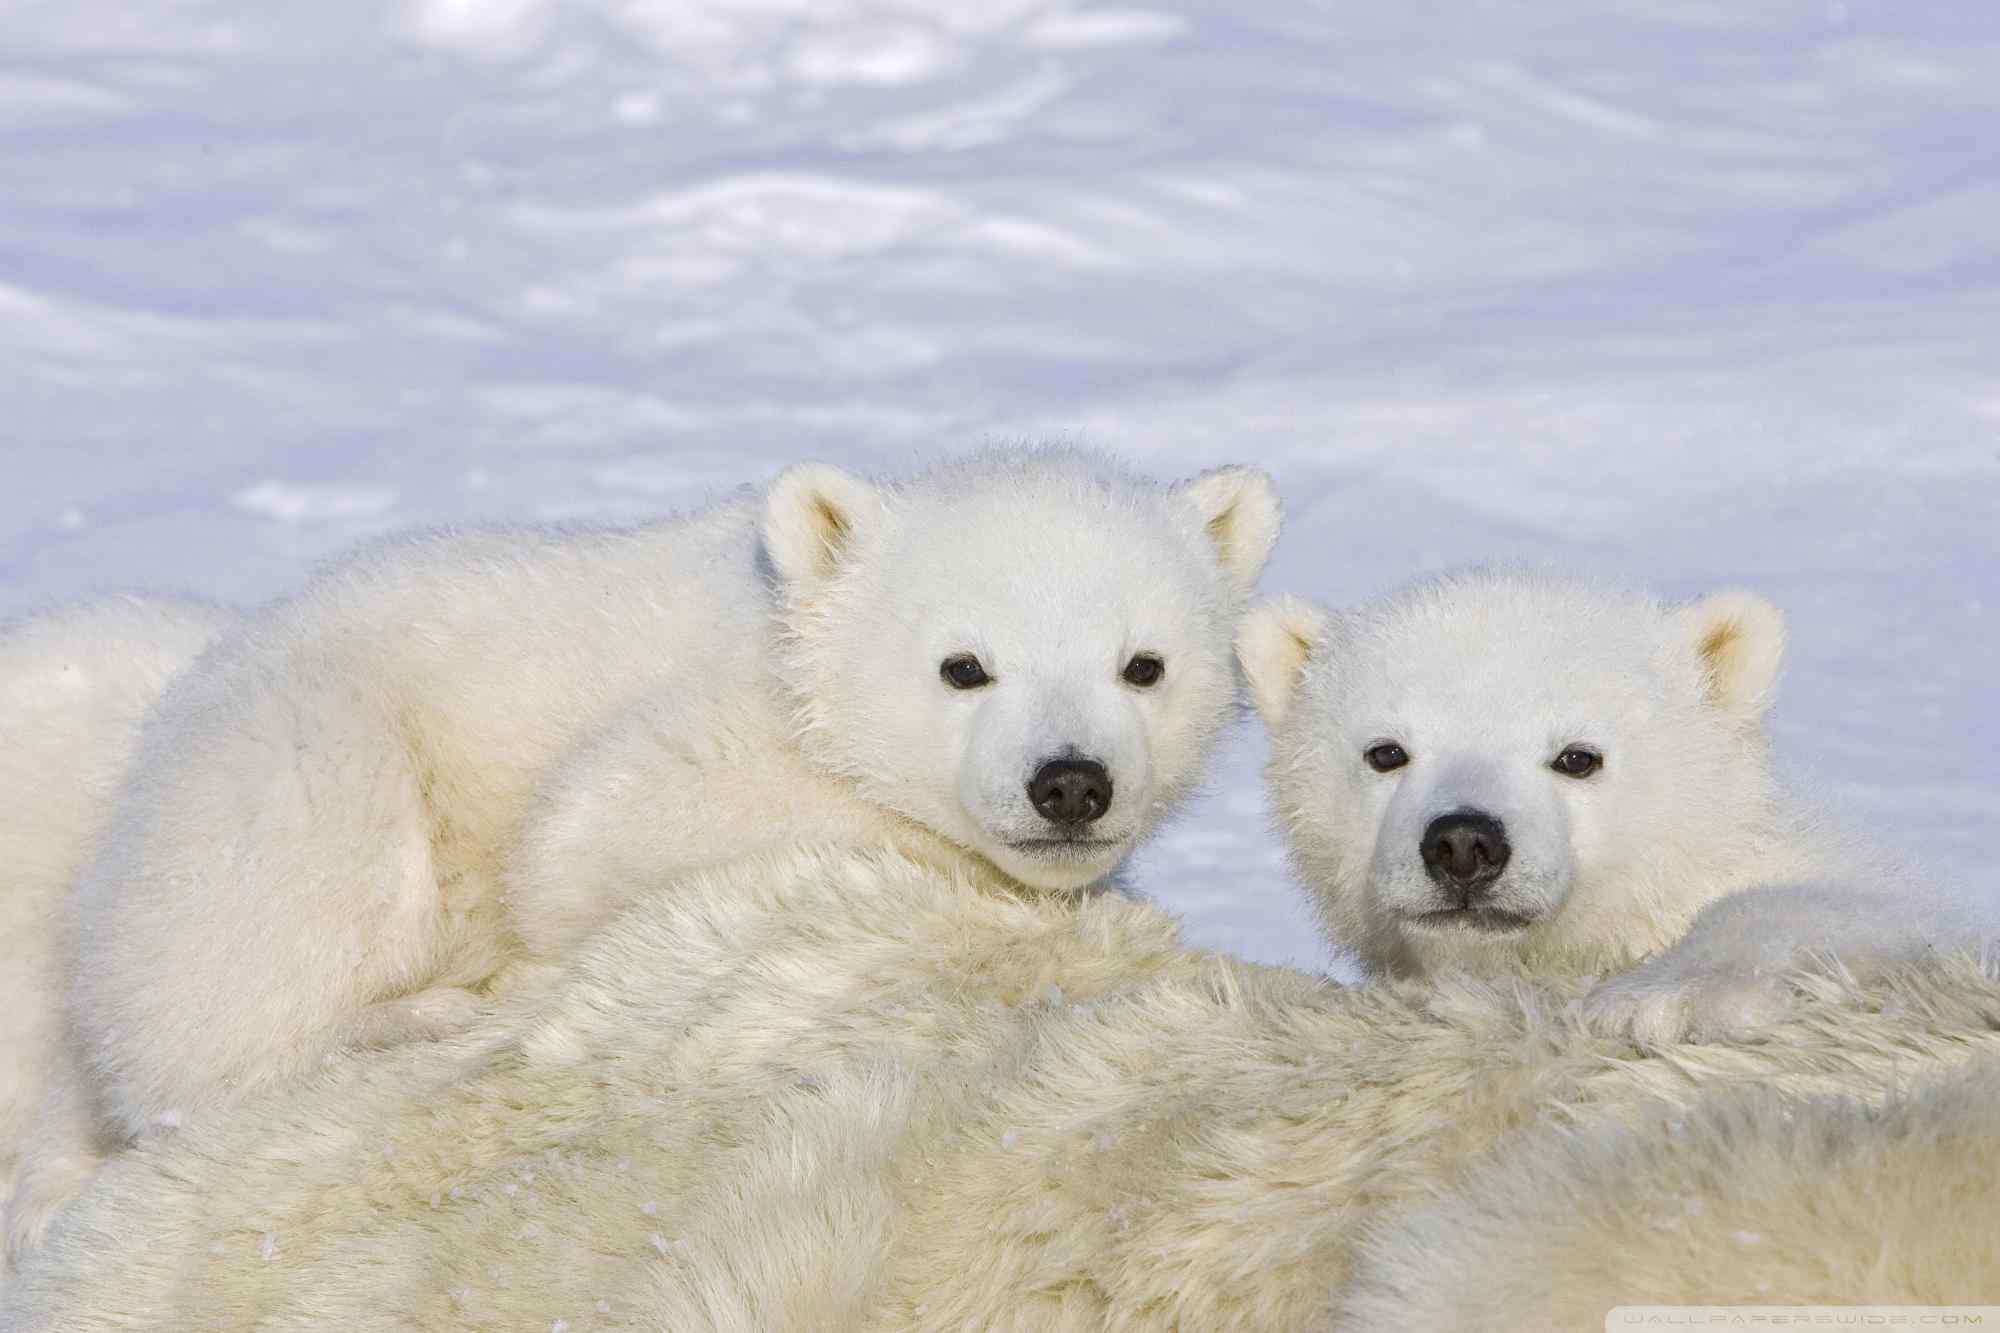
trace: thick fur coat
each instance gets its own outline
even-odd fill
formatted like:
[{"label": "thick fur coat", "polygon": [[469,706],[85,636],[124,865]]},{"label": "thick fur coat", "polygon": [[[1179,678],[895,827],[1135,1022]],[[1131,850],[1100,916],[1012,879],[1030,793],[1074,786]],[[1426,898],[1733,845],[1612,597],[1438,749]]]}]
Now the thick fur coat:
[{"label": "thick fur coat", "polygon": [[1513,1140],[1455,1190],[1386,1222],[1363,1245],[1355,1279],[1343,1292],[1335,1333],[1476,1329],[1529,1333],[1602,1333],[1607,1312],[1620,1305],[1783,1306],[1808,1305],[1993,1306],[2000,1299],[2000,1061],[1989,1053],[1948,1074],[1921,1074],[1883,1099],[1800,1094],[1754,1085],[1719,1088],[1687,1106],[1656,1107],[1631,1124],[1607,1116],[1543,1128]]},{"label": "thick fur coat", "polygon": [[[63,894],[88,855],[131,759],[143,718],[166,687],[232,619],[221,608],[164,599],[111,596],[21,621],[0,634],[0,809],[0,1216],[5,1216],[19,1156],[53,1071],[67,1069],[60,1033],[59,935]],[[47,1171],[64,1173],[72,1164],[58,1157],[43,1162]]]},{"label": "thick fur coat", "polygon": [[463,1037],[336,1060],[316,1081],[199,1121],[109,1164],[20,1277],[8,1331],[402,1329],[1308,1329],[1326,1326],[1368,1227],[1392,1207],[1428,1199],[1534,1127],[1614,1114],[1645,1125],[1662,1107],[1746,1085],[1881,1100],[1898,1080],[2000,1050],[2000,983],[1965,961],[1809,996],[1759,1044],[1640,1048],[1586,1031],[1567,993],[1515,980],[1346,988],[1181,947],[1169,917],[1118,897],[1027,901],[889,854],[792,854],[668,885],[588,943],[554,991],[518,1000]]},{"label": "thick fur coat", "polygon": [[1777,781],[1763,719],[1774,697],[1786,637],[1782,613],[1757,595],[1732,590],[1673,606],[1613,585],[1565,576],[1504,570],[1467,572],[1424,581],[1346,612],[1283,598],[1262,605],[1247,620],[1238,651],[1272,740],[1268,779],[1293,863],[1331,942],[1380,976],[1432,977],[1456,970],[1548,976],[1613,975],[1587,1001],[1594,1021],[1660,1043],[1751,1028],[1783,1012],[1791,970],[1831,954],[1852,968],[1901,965],[1938,948],[1971,949],[2000,934],[2000,905],[1915,873],[1802,804]]},{"label": "thick fur coat", "polygon": [[[893,844],[954,874],[1017,890],[1076,890],[1106,876],[1194,783],[1236,700],[1231,640],[1279,521],[1268,478],[1229,468],[1168,488],[1073,451],[999,451],[889,485],[810,465],[705,513],[630,530],[445,533],[385,543],[333,565],[298,594],[248,617],[170,687],[149,716],[126,784],[65,904],[63,980],[81,1095],[48,1102],[32,1152],[79,1170],[23,1168],[13,1236],[26,1244],[97,1156],[314,1068],[336,1048],[438,1036],[469,1023],[492,995],[538,981],[649,878],[813,840]],[[1085,822],[1054,823],[1036,779],[1052,763],[1095,765]],[[955,685],[946,669],[962,657],[984,666]]]}]

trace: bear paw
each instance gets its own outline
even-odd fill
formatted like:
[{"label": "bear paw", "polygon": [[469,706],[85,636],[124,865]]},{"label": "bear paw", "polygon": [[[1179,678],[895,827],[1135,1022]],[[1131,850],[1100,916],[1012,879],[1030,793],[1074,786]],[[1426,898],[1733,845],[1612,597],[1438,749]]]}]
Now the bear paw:
[{"label": "bear paw", "polygon": [[1750,972],[1727,966],[1691,970],[1670,953],[1596,985],[1581,1001],[1585,1025],[1601,1035],[1626,1038],[1642,1046],[1659,1046],[1683,1042],[1704,1042],[1740,1037],[1781,1020],[1790,1009],[1794,990],[1784,976]]}]

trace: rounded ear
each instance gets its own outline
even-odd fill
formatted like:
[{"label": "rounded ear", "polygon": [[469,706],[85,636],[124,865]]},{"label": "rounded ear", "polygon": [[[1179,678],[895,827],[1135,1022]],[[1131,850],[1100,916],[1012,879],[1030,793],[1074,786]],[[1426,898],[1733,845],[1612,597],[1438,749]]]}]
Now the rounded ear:
[{"label": "rounded ear", "polygon": [[1254,607],[1245,618],[1237,638],[1236,652],[1258,711],[1268,729],[1275,730],[1288,713],[1306,663],[1325,632],[1326,612],[1302,599],[1287,595],[1269,599]]},{"label": "rounded ear", "polygon": [[1705,596],[1671,612],[1672,632],[1698,656],[1711,702],[1725,711],[1749,720],[1760,719],[1772,703],[1787,636],[1784,614],[1767,599],[1745,590],[1729,589]]},{"label": "rounded ear", "polygon": [[1209,471],[1177,484],[1172,490],[1192,502],[1223,567],[1245,588],[1253,585],[1268,559],[1281,526],[1281,507],[1272,478],[1263,470],[1247,466],[1229,466]]},{"label": "rounded ear", "polygon": [[786,469],[768,486],[761,536],[774,566],[785,582],[815,583],[832,577],[848,554],[858,530],[879,516],[883,506],[881,491],[871,483],[839,468],[822,464],[801,464]]}]

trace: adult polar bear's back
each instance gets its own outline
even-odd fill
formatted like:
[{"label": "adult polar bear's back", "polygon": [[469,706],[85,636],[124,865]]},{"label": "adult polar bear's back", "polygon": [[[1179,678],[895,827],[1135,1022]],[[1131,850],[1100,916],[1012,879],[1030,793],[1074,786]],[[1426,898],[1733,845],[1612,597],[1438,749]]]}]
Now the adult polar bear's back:
[{"label": "adult polar bear's back", "polygon": [[1516,1139],[1457,1189],[1386,1224],[1366,1241],[1334,1328],[1339,1333],[1461,1328],[1599,1333],[1617,1306],[1994,1305],[2000,1295],[2000,1061],[1990,1054],[1965,1068],[1914,1082],[1879,1105],[1846,1097],[1799,1097],[1757,1085],[1719,1089],[1693,1103],[1622,1122],[1553,1126]]},{"label": "adult polar bear's back", "polygon": [[15,1332],[171,1329],[797,1328],[806,1330],[1320,1328],[1361,1236],[1383,1209],[1446,1187],[1516,1130],[1590,1106],[1635,1108],[1739,1081],[1853,1090],[1873,1098],[1907,1069],[1950,1066],[2000,1041],[2000,985],[1967,964],[1883,982],[1861,995],[1829,993],[1752,1046],[1677,1046],[1644,1058],[1630,1044],[1582,1032],[1559,994],[1508,981],[1342,990],[1304,975],[1182,949],[1163,913],[1114,898],[1033,902],[996,895],[896,856],[796,855],[750,863],[654,893],[586,946],[557,990],[502,1013],[472,1037],[345,1060],[318,1083],[216,1115],[111,1164],[22,1276]]}]

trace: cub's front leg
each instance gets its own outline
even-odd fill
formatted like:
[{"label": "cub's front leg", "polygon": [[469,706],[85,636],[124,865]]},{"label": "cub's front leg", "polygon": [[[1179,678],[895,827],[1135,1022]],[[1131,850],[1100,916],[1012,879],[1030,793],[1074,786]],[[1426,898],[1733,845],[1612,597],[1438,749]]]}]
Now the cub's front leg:
[{"label": "cub's front leg", "polygon": [[648,696],[625,708],[547,774],[505,872],[504,905],[531,964],[557,964],[583,939],[637,897],[679,875],[807,841],[860,842],[870,837],[882,820],[836,781],[812,769],[789,741],[774,710],[759,700],[701,700],[680,688]]},{"label": "cub's front leg", "polygon": [[1720,899],[1703,909],[1679,942],[1628,971],[1601,981],[1583,1000],[1585,1017],[1595,1029],[1655,1046],[1683,1040],[1706,1041],[1744,1033],[1776,1021],[1790,1008],[1796,974],[1814,968],[1839,968],[1860,976],[1936,953],[1988,948],[2000,935],[2000,911],[1942,891],[1875,889],[1825,883],[1752,888]]}]

